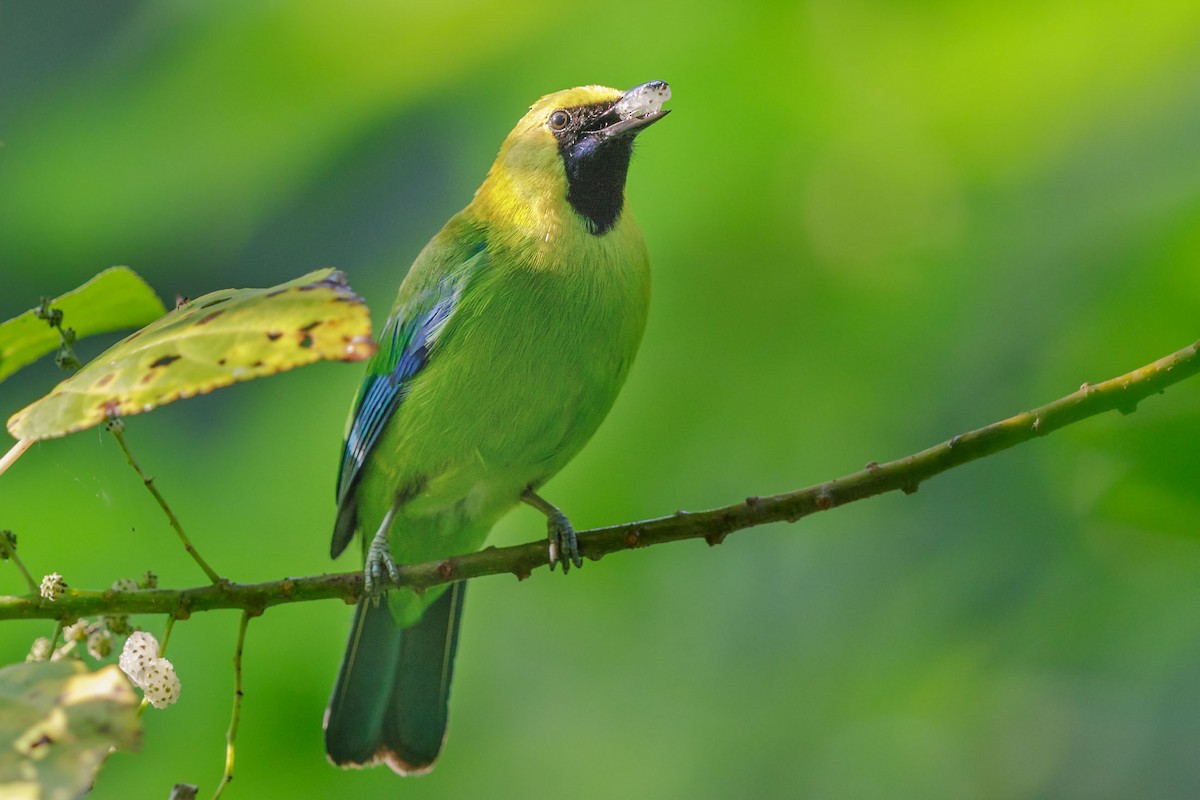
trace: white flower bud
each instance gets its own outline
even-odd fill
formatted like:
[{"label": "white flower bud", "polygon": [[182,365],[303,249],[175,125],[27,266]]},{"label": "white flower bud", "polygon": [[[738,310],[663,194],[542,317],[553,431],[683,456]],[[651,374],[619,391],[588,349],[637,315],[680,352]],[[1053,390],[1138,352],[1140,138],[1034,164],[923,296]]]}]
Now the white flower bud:
[{"label": "white flower bud", "polygon": [[81,642],[87,640],[89,623],[82,619],[63,629],[64,640],[68,642]]},{"label": "white flower bud", "polygon": [[52,573],[43,577],[40,586],[39,592],[42,598],[49,601],[54,601],[65,592],[66,586],[60,573]]},{"label": "white flower bud", "polygon": [[50,658],[52,651],[50,638],[40,637],[33,642],[30,653],[26,657],[26,662],[41,661],[45,661]]},{"label": "white flower bud", "polygon": [[136,581],[130,578],[122,578],[112,583],[112,590],[120,592],[135,591],[139,588]]},{"label": "white flower bud", "polygon": [[106,658],[111,654],[113,645],[113,636],[109,630],[102,628],[97,628],[87,635],[87,649],[89,654],[94,658],[98,660]]}]

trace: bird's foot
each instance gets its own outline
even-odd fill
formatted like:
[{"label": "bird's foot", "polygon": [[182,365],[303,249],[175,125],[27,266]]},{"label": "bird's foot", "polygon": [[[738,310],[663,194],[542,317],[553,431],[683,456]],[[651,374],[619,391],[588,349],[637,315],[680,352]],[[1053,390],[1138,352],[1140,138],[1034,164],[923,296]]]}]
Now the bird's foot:
[{"label": "bird's foot", "polygon": [[563,573],[566,574],[572,564],[579,569],[583,566],[583,560],[580,553],[576,533],[568,518],[560,511],[556,510],[547,516],[547,524],[549,544],[549,563],[552,571],[557,563],[561,560]]},{"label": "bird's foot", "polygon": [[377,603],[389,578],[394,583],[399,583],[400,577],[398,568],[388,546],[386,535],[381,538],[378,534],[369,545],[364,564],[364,591],[373,601]]},{"label": "bird's foot", "polygon": [[565,514],[552,504],[540,497],[530,485],[521,496],[521,500],[546,515],[549,544],[549,565],[552,571],[557,563],[561,561],[564,575],[568,572],[571,565],[581,568],[583,563],[578,544],[576,532]]}]

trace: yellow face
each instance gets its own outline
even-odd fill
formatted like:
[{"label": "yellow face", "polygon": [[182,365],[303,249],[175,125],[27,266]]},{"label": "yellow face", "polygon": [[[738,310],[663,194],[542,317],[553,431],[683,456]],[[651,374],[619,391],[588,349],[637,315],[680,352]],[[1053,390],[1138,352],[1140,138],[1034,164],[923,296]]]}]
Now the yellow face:
[{"label": "yellow face", "polygon": [[529,186],[530,191],[547,191],[556,197],[565,198],[567,189],[566,179],[552,125],[552,117],[555,111],[618,101],[624,93],[614,88],[594,85],[569,89],[546,95],[537,101],[509,134],[502,146],[496,164],[504,169],[513,183],[518,186]]},{"label": "yellow face", "polygon": [[506,138],[484,184],[480,187],[473,204],[475,213],[507,228],[548,243],[564,235],[591,235],[599,238],[619,225],[624,205],[624,188],[635,135],[667,113],[660,105],[671,96],[668,85],[654,80],[624,92],[604,86],[585,86],[549,94],[537,101]]}]

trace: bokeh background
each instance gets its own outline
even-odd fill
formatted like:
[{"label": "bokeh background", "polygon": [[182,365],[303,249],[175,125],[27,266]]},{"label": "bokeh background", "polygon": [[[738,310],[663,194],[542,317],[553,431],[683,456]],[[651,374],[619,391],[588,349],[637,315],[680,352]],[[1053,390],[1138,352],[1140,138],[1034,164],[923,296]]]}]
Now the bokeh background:
[{"label": "bokeh background", "polygon": [[[654,307],[641,354],[616,408],[587,450],[545,490],[582,528],[709,506],[804,486],[918,449],[1151,361],[1200,337],[1200,5],[1193,0],[983,3],[828,0],[794,3],[421,3],[30,1],[0,1],[0,318],[11,316],[115,263],[138,269],[167,300],[229,286],[265,286],[329,264],[342,267],[382,320],[409,262],[445,219],[469,200],[506,132],[539,94],[581,83],[671,82],[674,115],[639,140],[628,189],[655,263]],[[568,577],[486,578],[471,584],[444,759],[431,776],[404,782],[384,770],[342,773],[325,764],[319,727],[351,612],[335,601],[276,608],[250,625],[245,662],[245,700],[231,797],[507,797],[554,791],[575,797],[1054,798],[1197,797],[1200,787],[1200,383],[1188,381],[1124,418],[1112,413],[929,482],[915,496],[887,495],[800,522],[733,535],[719,549],[692,542],[613,556]],[[240,582],[356,568],[327,558],[341,428],[362,367],[322,364],[131,418],[127,437],[212,565]],[[16,529],[29,566],[91,589],[152,568],[169,587],[203,583],[109,437],[95,430],[35,447],[0,481],[0,527]],[[169,648],[184,683],[179,705],[146,715],[145,752],[112,757],[92,797],[165,797],[173,782],[195,782],[208,795],[221,774],[238,614],[214,611],[177,625]],[[3,417],[45,392],[60,376],[46,363],[0,385]],[[0,625],[0,661],[20,661],[47,623]],[[494,542],[528,541],[543,531],[537,513],[521,509],[497,527]],[[21,592],[17,573],[2,568],[0,591]]]}]

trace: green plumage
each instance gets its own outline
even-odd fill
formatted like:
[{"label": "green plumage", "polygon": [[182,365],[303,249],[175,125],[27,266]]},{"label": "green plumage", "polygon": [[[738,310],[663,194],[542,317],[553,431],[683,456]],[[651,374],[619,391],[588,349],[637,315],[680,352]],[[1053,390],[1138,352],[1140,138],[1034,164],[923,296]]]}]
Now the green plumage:
[{"label": "green plumage", "polygon": [[[554,112],[566,109],[573,120],[597,116],[623,99],[621,91],[586,86],[541,99],[511,133],[472,203],[449,221],[420,254],[406,276],[352,413],[338,489],[339,509],[333,539],[334,556],[361,532],[369,576],[381,560],[366,547],[390,513],[395,516],[384,532],[386,549],[396,563],[424,562],[479,549],[496,520],[562,468],[582,448],[608,412],[632,362],[644,329],[649,297],[648,259],[641,234],[624,204],[623,187],[632,133],[665,113],[633,121],[610,110],[607,121],[586,123],[569,135],[555,129]],[[449,685],[464,590],[458,585],[418,595],[397,589],[387,593],[382,604],[361,603],[325,723],[330,760],[344,766],[385,762],[402,775],[430,768],[444,736]],[[579,158],[607,173],[595,192],[611,192],[615,177],[617,197],[596,200],[617,204],[613,223],[602,230],[567,198],[590,190],[568,176]],[[622,134],[605,140],[597,132],[616,117],[623,122]]]}]

